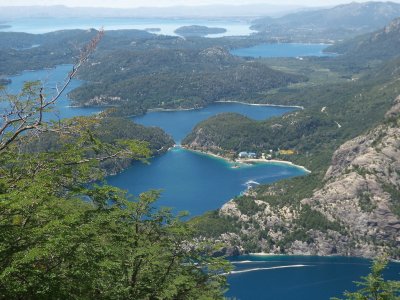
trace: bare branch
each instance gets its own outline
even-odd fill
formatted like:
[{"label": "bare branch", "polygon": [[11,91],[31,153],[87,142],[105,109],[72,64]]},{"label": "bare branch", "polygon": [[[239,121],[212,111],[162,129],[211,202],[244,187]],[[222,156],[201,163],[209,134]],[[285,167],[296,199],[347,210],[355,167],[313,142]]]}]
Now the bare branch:
[{"label": "bare branch", "polygon": [[[48,127],[44,119],[44,113],[56,103],[76,75],[81,66],[88,60],[89,56],[93,53],[104,34],[104,30],[100,29],[97,34],[81,51],[78,60],[73,66],[66,79],[61,87],[56,86],[56,94],[49,100],[47,100],[43,92],[43,85],[37,92],[37,84],[32,84],[15,97],[7,95],[10,106],[10,111],[5,110],[1,117],[4,120],[1,122],[0,133],[0,153],[4,150],[23,133],[30,130],[47,131]],[[33,101],[32,96],[37,99]]]}]

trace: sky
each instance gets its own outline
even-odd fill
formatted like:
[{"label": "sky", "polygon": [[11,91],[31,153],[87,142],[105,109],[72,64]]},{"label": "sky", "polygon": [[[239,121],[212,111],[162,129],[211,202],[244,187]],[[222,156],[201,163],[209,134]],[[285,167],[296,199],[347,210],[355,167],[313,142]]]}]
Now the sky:
[{"label": "sky", "polygon": [[[38,5],[64,5],[74,7],[80,7],[84,6],[89,7],[109,7],[128,8],[158,6],[188,5],[187,6],[218,4],[224,4],[239,5],[263,3],[264,4],[280,5],[323,6],[333,5],[350,2],[353,0],[304,0],[300,1],[296,0],[269,0],[265,1],[259,0],[100,0],[102,1],[94,0],[0,0],[0,6]],[[400,0],[392,0],[392,2],[400,2]],[[368,2],[360,0],[359,2]]]}]

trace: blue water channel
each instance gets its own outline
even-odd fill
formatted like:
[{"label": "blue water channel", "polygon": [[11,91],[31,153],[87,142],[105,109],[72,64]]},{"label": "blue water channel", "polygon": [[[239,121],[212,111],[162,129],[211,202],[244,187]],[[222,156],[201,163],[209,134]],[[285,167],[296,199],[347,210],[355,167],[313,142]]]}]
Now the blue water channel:
[{"label": "blue water channel", "polygon": [[[289,165],[269,163],[233,168],[229,162],[203,154],[196,153],[176,147],[161,156],[150,160],[150,164],[135,163],[132,167],[117,175],[107,178],[109,183],[127,190],[135,195],[150,189],[161,189],[162,193],[157,205],[173,207],[175,211],[188,210],[192,215],[198,215],[206,211],[217,208],[246,189],[250,181],[264,183],[305,174],[304,170]],[[351,281],[358,280],[361,275],[367,275],[369,271],[370,261],[356,258],[330,257],[307,257],[285,256],[262,257],[258,256],[243,256],[232,259],[236,269],[228,278],[230,288],[226,295],[238,299],[268,299],[272,300],[301,299],[313,300],[328,299],[333,296],[340,296],[344,290],[354,290],[355,286]],[[154,112],[135,118],[137,122],[151,126],[160,126],[173,136],[178,142],[200,121],[218,113],[227,112],[237,112],[258,120],[281,115],[293,109],[286,108],[259,106],[252,106],[234,103],[219,103],[200,110],[169,112]],[[43,79],[47,88],[45,93],[49,95],[54,93],[55,84],[63,80],[71,67],[63,64],[55,69],[27,72],[11,77],[13,83],[7,87],[9,93],[18,92],[24,81]],[[97,108],[71,108],[68,98],[64,96],[56,106],[56,111],[48,115],[47,119],[62,118],[93,114],[101,110]],[[399,280],[400,264],[393,263],[385,274],[386,278]],[[68,90],[78,87],[82,82],[74,79]]]}]

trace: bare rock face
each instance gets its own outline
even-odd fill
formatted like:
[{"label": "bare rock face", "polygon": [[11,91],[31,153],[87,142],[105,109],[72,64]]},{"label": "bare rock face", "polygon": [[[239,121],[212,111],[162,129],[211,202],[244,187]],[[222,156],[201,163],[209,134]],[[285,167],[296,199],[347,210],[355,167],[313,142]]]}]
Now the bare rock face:
[{"label": "bare rock face", "polygon": [[[299,206],[292,206],[276,207],[261,201],[253,200],[260,208],[258,212],[251,215],[247,215],[240,211],[238,204],[233,201],[226,204],[220,211],[220,215],[235,217],[242,226],[241,234],[235,236],[235,242],[229,239],[229,235],[225,235],[223,240],[241,248],[250,240],[258,246],[259,251],[275,253],[301,254],[308,255],[345,255],[371,257],[385,253],[394,258],[400,258],[400,96],[395,101],[393,107],[387,112],[385,122],[364,135],[355,138],[342,145],[333,155],[332,164],[325,175],[323,187],[314,191],[311,197],[301,200]],[[339,224],[338,226],[326,229],[316,227],[304,229],[308,226],[299,227],[298,222],[303,207],[307,207],[326,220],[325,224]]]}]

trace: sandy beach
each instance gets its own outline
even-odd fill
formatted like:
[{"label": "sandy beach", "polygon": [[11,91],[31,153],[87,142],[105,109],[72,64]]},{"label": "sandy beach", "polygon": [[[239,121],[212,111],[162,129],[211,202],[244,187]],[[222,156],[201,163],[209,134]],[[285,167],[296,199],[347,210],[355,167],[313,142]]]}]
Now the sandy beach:
[{"label": "sandy beach", "polygon": [[249,103],[237,101],[226,100],[228,101],[215,101],[215,103],[236,103],[245,105],[256,106],[261,106],[278,107],[295,108],[301,109],[304,110],[304,107],[302,106],[291,105],[287,105],[269,104],[265,104],[253,103]]},{"label": "sandy beach", "polygon": [[278,164],[284,164],[299,168],[303,170],[307,173],[311,173],[312,172],[303,166],[297,165],[289,161],[279,160],[275,160],[273,159],[269,160],[261,158],[259,159],[240,159],[232,160],[222,156],[209,152],[207,152],[199,150],[191,149],[184,146],[179,146],[187,150],[214,157],[220,159],[222,159],[232,164],[235,164],[231,167],[234,168],[240,168],[240,165],[263,164],[271,163]]}]

